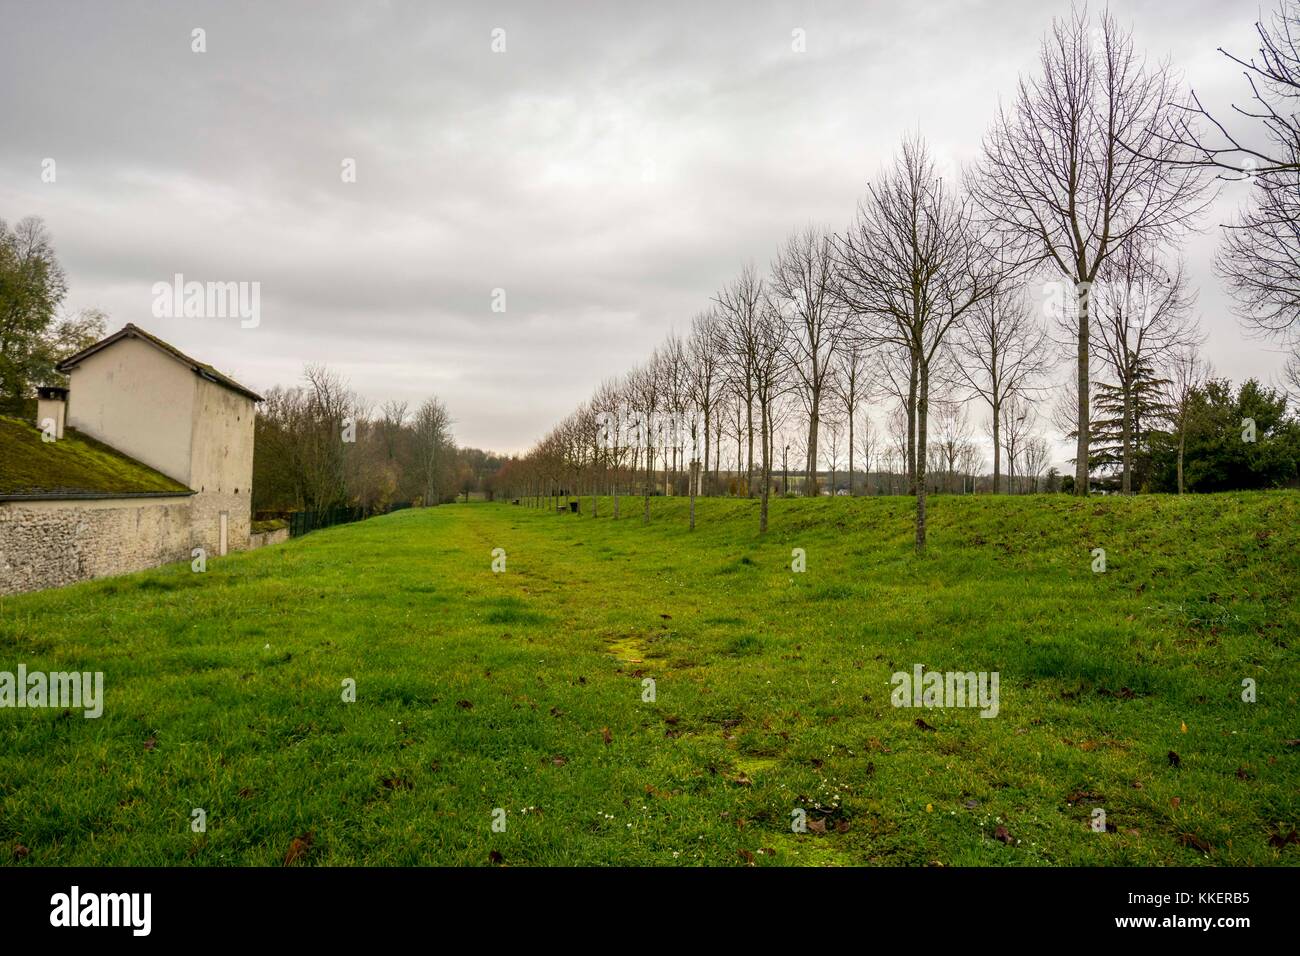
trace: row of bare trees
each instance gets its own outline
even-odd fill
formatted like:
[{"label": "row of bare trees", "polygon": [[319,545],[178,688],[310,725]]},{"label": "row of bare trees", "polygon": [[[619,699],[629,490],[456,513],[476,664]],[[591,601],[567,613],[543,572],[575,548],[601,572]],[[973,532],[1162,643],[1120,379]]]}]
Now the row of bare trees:
[{"label": "row of bare trees", "polygon": [[[1189,393],[1209,372],[1196,354],[1201,338],[1177,245],[1215,195],[1213,168],[1232,169],[1230,157],[1253,159],[1258,203],[1230,232],[1220,265],[1259,329],[1282,336],[1300,331],[1300,233],[1295,212],[1300,136],[1293,114],[1273,106],[1241,114],[1262,122],[1279,148],[1275,154],[1249,150],[1212,122],[1228,146],[1206,145],[1199,100],[1184,91],[1170,63],[1147,60],[1112,15],[1079,8],[1053,24],[1042,43],[1036,69],[1021,78],[1014,100],[998,110],[975,164],[956,181],[944,178],[921,135],[905,138],[893,163],[868,185],[852,223],[840,233],[809,225],[788,237],[764,274],[751,262],[717,292],[683,337],[674,331],[642,366],[609,382],[512,467],[512,480],[535,501],[579,493],[613,495],[612,512],[638,482],[646,522],[655,490],[690,494],[692,528],[697,494],[733,493],[759,497],[759,529],[766,530],[779,446],[785,494],[788,451],[795,447],[803,494],[817,495],[824,464],[834,474],[844,439],[851,494],[855,463],[895,461],[916,504],[915,546],[924,552],[930,470],[973,476],[981,465],[963,403],[982,405],[993,452],[992,489],[1010,490],[1019,474],[1040,475],[1052,456],[1035,407],[1049,388],[1071,405],[1061,429],[1075,440],[1073,492],[1086,496],[1096,467],[1114,468],[1124,492],[1131,492],[1134,437],[1156,417],[1176,430]],[[1244,61],[1259,103],[1266,103],[1256,79],[1281,98],[1300,96],[1300,60],[1290,39],[1297,20],[1288,0],[1271,31],[1261,26],[1262,62]],[[876,400],[889,409],[889,441],[878,440],[862,407]],[[1066,383],[1049,381],[1064,354],[1073,368]]]}]

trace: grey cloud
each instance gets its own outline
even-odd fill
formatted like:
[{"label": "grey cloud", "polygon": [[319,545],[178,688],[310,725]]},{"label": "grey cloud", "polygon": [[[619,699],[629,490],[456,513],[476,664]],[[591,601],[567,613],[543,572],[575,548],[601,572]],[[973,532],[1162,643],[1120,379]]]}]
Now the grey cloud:
[{"label": "grey cloud", "polygon": [[[1038,38],[1065,2],[620,4],[562,3],[21,4],[5,0],[0,38],[0,217],[44,216],[71,278],[70,307],[104,307],[115,325],[136,321],[259,388],[297,381],[303,361],[326,361],[375,401],[437,393],[448,403],[461,442],[519,451],[599,382],[639,361],[671,327],[681,328],[744,260],[766,264],[789,229],[810,221],[842,228],[870,177],[890,158],[901,134],[919,128],[952,166],[971,161],[999,99],[1011,96],[1018,71],[1033,69]],[[1219,105],[1240,94],[1239,74],[1213,50],[1218,44],[1248,50],[1254,10],[1237,3],[1155,1],[1111,4],[1152,56],[1170,55],[1202,93]],[[149,286],[178,272],[197,280],[260,280],[264,324],[252,331],[218,320],[152,319]],[[1224,374],[1271,374],[1278,357],[1243,339],[1210,267],[1215,235],[1191,237],[1185,249],[1216,363]],[[1228,217],[1241,195],[1226,193],[1207,226]],[[58,161],[58,184],[40,183],[40,160]],[[490,53],[490,30],[506,28],[508,53]],[[342,158],[357,159],[358,183],[339,182]],[[208,53],[189,52],[193,27],[207,30]],[[807,54],[791,53],[791,29],[807,31]],[[505,287],[510,311],[491,313],[490,295]]]}]

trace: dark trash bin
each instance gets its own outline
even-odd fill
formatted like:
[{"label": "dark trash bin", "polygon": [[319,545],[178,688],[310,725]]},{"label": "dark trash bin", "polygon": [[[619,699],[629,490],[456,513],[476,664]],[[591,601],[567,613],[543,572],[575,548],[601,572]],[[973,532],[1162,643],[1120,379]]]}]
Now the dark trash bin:
[{"label": "dark trash bin", "polygon": [[569,508],[571,513],[578,513],[579,507],[579,502],[575,501],[571,501],[569,504]]}]

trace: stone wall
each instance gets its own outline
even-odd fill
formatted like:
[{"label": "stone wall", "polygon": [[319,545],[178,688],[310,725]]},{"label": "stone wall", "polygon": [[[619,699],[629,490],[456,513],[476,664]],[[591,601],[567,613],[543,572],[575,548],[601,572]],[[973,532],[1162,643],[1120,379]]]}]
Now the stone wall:
[{"label": "stone wall", "polygon": [[[216,524],[209,519],[210,529],[195,524],[195,503],[189,495],[161,498],[0,502],[0,594],[11,594],[66,585],[74,582],[142,570],[175,561],[190,561],[193,547],[203,546],[211,559],[217,555]],[[231,510],[230,550],[248,546],[247,511]],[[242,534],[237,537],[236,525],[242,513]]]},{"label": "stone wall", "polygon": [[281,543],[289,540],[290,534],[288,527],[269,531],[250,533],[249,548],[254,549]]},{"label": "stone wall", "polygon": [[191,496],[191,517],[194,545],[203,547],[209,556],[219,556],[220,528],[220,516],[223,511],[228,514],[228,548],[231,552],[248,549],[251,526],[251,499],[244,488],[239,493],[204,491]]}]

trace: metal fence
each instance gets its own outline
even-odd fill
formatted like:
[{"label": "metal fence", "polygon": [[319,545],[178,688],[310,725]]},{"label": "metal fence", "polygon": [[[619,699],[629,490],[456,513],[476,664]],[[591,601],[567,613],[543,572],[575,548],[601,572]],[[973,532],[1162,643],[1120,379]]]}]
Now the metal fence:
[{"label": "metal fence", "polygon": [[328,509],[294,512],[289,514],[290,537],[298,537],[311,531],[323,528],[362,520],[367,516],[364,508],[356,507],[337,507]]},{"label": "metal fence", "polygon": [[363,507],[348,507],[344,506],[318,510],[291,512],[286,515],[289,523],[290,537],[297,537],[312,531],[331,526],[355,522],[377,515],[406,509],[412,507],[412,503],[408,501],[391,503],[386,510],[368,510]]}]

